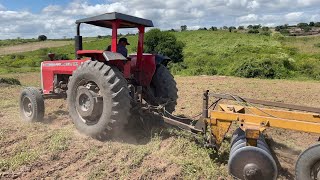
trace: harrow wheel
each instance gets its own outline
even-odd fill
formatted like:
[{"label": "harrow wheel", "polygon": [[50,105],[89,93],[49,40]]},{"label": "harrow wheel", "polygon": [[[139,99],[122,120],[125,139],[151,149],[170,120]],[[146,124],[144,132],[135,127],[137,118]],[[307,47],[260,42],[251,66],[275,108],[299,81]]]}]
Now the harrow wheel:
[{"label": "harrow wheel", "polygon": [[38,122],[43,120],[45,108],[44,105],[44,100],[42,96],[40,91],[37,88],[33,87],[27,87],[21,92],[20,99],[20,114],[23,120],[29,122]]},{"label": "harrow wheel", "polygon": [[296,163],[295,175],[297,180],[320,180],[320,143],[318,143],[311,146],[300,154]]},{"label": "harrow wheel", "polygon": [[76,70],[74,72],[68,84],[67,98],[70,115],[76,127],[80,132],[100,140],[108,138],[118,130],[119,131],[127,122],[130,115],[131,103],[130,105],[131,98],[129,95],[129,91],[126,80],[118,69],[97,61],[86,61]]}]

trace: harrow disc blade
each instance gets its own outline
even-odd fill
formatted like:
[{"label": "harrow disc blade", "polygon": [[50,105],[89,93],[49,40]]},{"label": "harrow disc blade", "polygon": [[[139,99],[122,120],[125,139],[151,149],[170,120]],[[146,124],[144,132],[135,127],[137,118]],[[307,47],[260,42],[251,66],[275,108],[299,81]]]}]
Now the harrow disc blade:
[{"label": "harrow disc blade", "polygon": [[269,153],[262,149],[258,147],[247,146],[238,149],[233,152],[230,156],[228,164],[229,172],[230,174],[239,179],[245,179],[249,180],[253,179],[266,180],[276,179],[277,175],[277,167],[275,162],[273,158]]}]

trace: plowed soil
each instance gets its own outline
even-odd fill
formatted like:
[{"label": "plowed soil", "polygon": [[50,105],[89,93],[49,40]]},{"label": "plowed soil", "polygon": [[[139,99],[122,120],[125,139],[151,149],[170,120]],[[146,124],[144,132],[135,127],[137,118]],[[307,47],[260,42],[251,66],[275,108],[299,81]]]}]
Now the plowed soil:
[{"label": "plowed soil", "polygon": [[[46,107],[45,122],[29,124],[20,121],[18,106],[19,93],[24,86],[40,86],[40,78],[38,73],[28,73],[26,74],[10,74],[4,76],[17,78],[22,82],[23,86],[16,86],[0,85],[0,179],[105,179],[231,179],[227,172],[227,165],[228,151],[219,152],[219,156],[210,156],[210,151],[198,144],[186,133],[170,129],[160,128],[149,130],[135,129],[126,129],[118,138],[103,142],[98,141],[78,133],[68,115],[66,102],[62,100],[45,100]],[[201,97],[203,90],[208,89],[212,92],[235,94],[245,97],[316,107],[320,107],[320,83],[285,80],[268,80],[215,76],[200,76],[198,77],[175,77],[179,91],[179,99],[175,114],[179,115],[192,116],[201,111],[202,103]],[[280,129],[268,129],[266,133],[268,141],[279,163],[279,179],[294,179],[294,164],[300,152],[318,140],[319,135]],[[227,150],[228,141],[224,143]]]}]

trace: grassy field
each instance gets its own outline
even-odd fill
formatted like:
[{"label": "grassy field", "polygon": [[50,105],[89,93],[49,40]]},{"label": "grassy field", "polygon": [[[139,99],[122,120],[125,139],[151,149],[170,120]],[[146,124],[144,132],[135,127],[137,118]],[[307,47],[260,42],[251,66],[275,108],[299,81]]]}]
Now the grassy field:
[{"label": "grassy field", "polygon": [[[23,86],[11,86],[0,84],[1,111],[0,116],[0,179],[10,179],[14,178],[29,179],[40,179],[44,178],[61,179],[109,179],[202,179],[231,179],[227,172],[227,165],[229,141],[225,142],[220,152],[216,153],[204,148],[195,142],[193,138],[184,132],[165,128],[158,128],[150,130],[134,129],[126,129],[118,138],[105,142],[101,142],[79,134],[68,116],[67,107],[65,100],[46,100],[45,122],[32,124],[24,123],[20,120],[18,109],[18,99],[21,89],[25,86],[40,86],[40,77],[38,73],[17,73],[12,74],[0,75],[0,77],[10,77],[19,79]],[[209,89],[213,92],[223,92],[235,94],[246,97],[311,106],[320,108],[320,82],[303,82],[288,80],[271,80],[251,79],[221,76],[194,76],[188,77],[176,76],[179,93],[178,105],[175,114],[190,116],[194,115],[201,111],[201,94],[204,89]],[[281,165],[279,165],[279,179],[294,179],[294,163],[299,153],[308,146],[317,141],[319,135],[276,129],[267,130],[269,144]]]},{"label": "grassy field", "polygon": [[[254,77],[276,79],[320,79],[320,36],[304,37],[284,37],[277,33],[270,36],[241,33],[222,31],[188,31],[184,32],[173,32],[177,39],[185,43],[184,53],[184,63],[172,64],[170,67],[173,73],[179,75],[228,75],[244,77]],[[39,68],[40,62],[48,58],[46,56],[48,52],[53,52],[57,54],[57,57],[72,59],[74,58],[74,46],[71,44],[60,47],[48,47],[33,51],[0,56],[0,73],[37,71]],[[110,38],[97,39],[91,38],[91,40],[84,43],[84,49],[105,49],[110,43]],[[129,52],[133,52],[136,50],[137,40],[137,36],[127,36],[128,39],[131,44],[128,48]]]}]

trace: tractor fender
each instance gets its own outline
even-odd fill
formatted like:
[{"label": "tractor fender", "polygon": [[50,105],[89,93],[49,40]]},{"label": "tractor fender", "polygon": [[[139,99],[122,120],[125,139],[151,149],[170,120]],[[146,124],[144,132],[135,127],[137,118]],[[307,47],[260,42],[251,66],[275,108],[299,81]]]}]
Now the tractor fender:
[{"label": "tractor fender", "polygon": [[122,60],[126,61],[128,59],[122,55],[122,54],[114,52],[99,50],[78,50],[77,53],[77,55],[81,56],[90,57],[95,60],[102,61],[109,61],[118,60]]},{"label": "tractor fender", "polygon": [[160,54],[155,54],[155,60],[157,65],[162,64],[166,66],[167,66],[168,62],[171,60],[170,57]]}]

